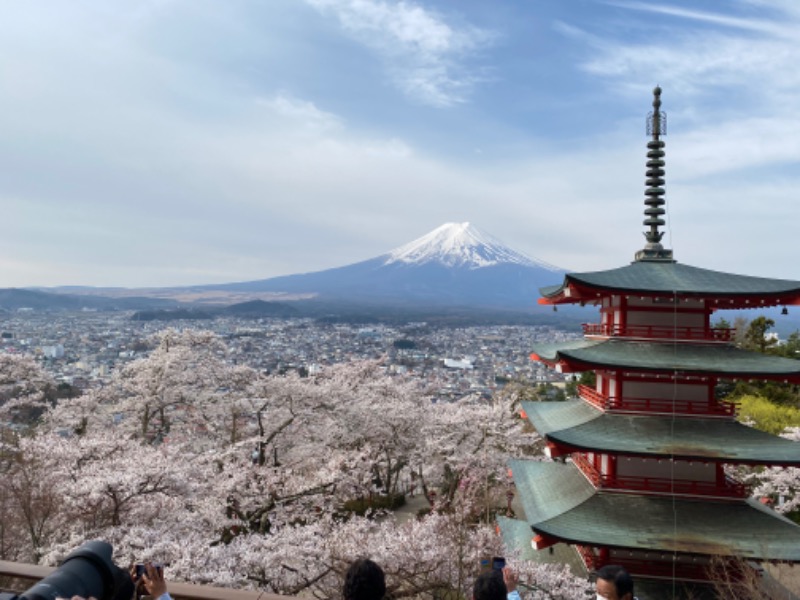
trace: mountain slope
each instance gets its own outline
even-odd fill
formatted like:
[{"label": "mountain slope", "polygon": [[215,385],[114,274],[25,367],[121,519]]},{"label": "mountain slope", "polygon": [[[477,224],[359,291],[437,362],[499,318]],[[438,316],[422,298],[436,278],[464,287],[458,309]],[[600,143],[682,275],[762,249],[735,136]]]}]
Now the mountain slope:
[{"label": "mountain slope", "polygon": [[312,273],[298,274],[256,281],[195,288],[247,292],[311,293],[326,299],[344,299],[369,303],[386,302],[405,304],[480,306],[503,308],[534,308],[538,295],[538,288],[560,282],[565,272],[553,266],[524,256],[467,223],[448,223],[418,239],[380,256],[354,264]]}]

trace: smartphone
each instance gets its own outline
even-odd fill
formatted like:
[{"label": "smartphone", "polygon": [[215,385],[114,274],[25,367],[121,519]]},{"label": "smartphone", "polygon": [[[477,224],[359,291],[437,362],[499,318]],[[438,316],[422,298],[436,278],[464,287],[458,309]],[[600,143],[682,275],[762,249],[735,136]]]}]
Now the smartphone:
[{"label": "smartphone", "polygon": [[506,565],[506,561],[504,557],[492,557],[492,570],[502,570]]},{"label": "smartphone", "polygon": [[[146,573],[145,567],[145,563],[137,563],[135,566],[135,572],[137,580]],[[160,563],[153,563],[152,566],[156,568],[159,573],[163,572],[163,565]]]}]

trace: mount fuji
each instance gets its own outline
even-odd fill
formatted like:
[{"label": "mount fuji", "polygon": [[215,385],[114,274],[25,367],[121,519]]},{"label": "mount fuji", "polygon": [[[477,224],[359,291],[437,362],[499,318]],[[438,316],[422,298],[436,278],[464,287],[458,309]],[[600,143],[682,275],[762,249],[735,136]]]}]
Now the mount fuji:
[{"label": "mount fuji", "polygon": [[280,292],[294,294],[312,294],[319,299],[375,304],[411,305],[433,307],[457,306],[514,309],[531,309],[535,307],[539,287],[559,283],[566,272],[562,269],[528,257],[510,248],[498,240],[467,223],[448,223],[411,242],[377,257],[349,265],[316,272],[290,275],[255,281],[208,286],[196,289],[236,292]]}]

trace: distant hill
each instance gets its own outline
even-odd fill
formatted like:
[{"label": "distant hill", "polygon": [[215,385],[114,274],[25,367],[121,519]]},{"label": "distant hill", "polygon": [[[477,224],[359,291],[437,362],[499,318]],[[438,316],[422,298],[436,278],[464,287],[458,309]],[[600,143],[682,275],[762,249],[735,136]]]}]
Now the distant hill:
[{"label": "distant hill", "polygon": [[227,306],[218,312],[222,315],[241,318],[290,317],[298,316],[300,312],[297,308],[285,303],[275,302],[269,302],[261,300],[255,300],[247,302]]},{"label": "distant hill", "polygon": [[242,318],[286,318],[299,316],[300,312],[297,308],[281,303],[256,300],[223,307],[207,307],[199,308],[187,307],[168,309],[136,311],[130,319],[138,321],[204,320],[213,319],[220,316],[226,316]]},{"label": "distant hill", "polygon": [[175,309],[145,310],[136,312],[131,316],[131,320],[138,321],[161,321],[184,320],[209,320],[214,318],[214,314],[206,311],[196,310],[189,308],[179,308]]},{"label": "distant hill", "polygon": [[22,309],[32,309],[38,311],[76,311],[85,309],[106,311],[121,310],[134,310],[147,308],[166,307],[176,306],[176,302],[172,300],[152,298],[132,295],[127,297],[111,298],[98,295],[80,294],[53,293],[34,290],[11,288],[0,289],[0,310],[15,311]]}]

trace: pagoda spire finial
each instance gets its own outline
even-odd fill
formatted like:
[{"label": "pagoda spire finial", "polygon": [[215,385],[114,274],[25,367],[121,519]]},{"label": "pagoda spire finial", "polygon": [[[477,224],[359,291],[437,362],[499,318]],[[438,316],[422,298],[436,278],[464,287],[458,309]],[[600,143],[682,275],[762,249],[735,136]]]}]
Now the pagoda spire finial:
[{"label": "pagoda spire finial", "polygon": [[645,200],[646,207],[644,211],[645,216],[644,225],[649,226],[649,230],[644,233],[647,242],[646,247],[636,253],[635,260],[663,260],[672,261],[672,251],[663,248],[660,242],[665,232],[659,231],[659,227],[665,225],[664,214],[664,174],[664,141],[660,139],[666,132],[666,114],[660,110],[661,104],[661,88],[657,85],[653,91],[653,109],[647,118],[647,134],[653,137],[648,143]]}]

